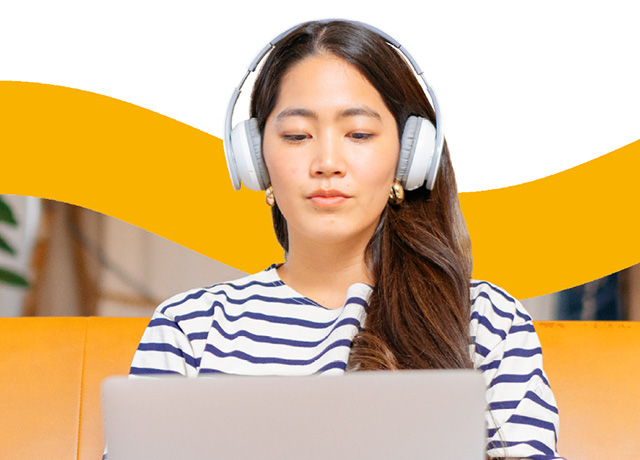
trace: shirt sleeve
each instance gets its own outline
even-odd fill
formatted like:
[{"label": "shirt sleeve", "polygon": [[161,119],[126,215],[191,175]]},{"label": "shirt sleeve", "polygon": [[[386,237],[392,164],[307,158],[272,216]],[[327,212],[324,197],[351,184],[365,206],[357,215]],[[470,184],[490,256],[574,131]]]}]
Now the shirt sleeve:
[{"label": "shirt sleeve", "polygon": [[[194,353],[188,336],[180,325],[180,317],[170,308],[185,303],[177,299],[186,297],[183,293],[162,303],[156,310],[149,324],[145,330],[133,358],[129,374],[130,378],[160,375],[181,375],[189,377],[197,377],[198,369],[198,362],[194,357]],[[106,444],[101,460],[108,460],[108,448]]]},{"label": "shirt sleeve", "polygon": [[172,374],[190,377],[197,377],[199,364],[196,358],[187,333],[181,328],[180,317],[173,314],[171,307],[175,305],[175,299],[169,299],[157,308],[141,339],[140,343],[133,358],[130,370],[130,376],[135,377]]},{"label": "shirt sleeve", "polygon": [[545,460],[560,459],[556,449],[559,420],[555,399],[543,367],[541,346],[530,317],[519,302],[489,283],[472,283],[473,300],[471,330],[475,350],[473,354],[474,366],[482,372],[487,386],[487,423],[488,433],[487,456],[492,457]]}]

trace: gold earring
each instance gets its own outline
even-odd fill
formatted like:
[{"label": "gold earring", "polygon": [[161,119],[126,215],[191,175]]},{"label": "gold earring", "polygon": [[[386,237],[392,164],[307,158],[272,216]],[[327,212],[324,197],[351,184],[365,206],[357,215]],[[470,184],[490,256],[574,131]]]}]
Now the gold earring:
[{"label": "gold earring", "polygon": [[275,205],[275,198],[273,193],[273,189],[271,185],[269,185],[265,193],[265,200],[266,204],[270,207],[274,207]]},{"label": "gold earring", "polygon": [[401,184],[396,180],[391,187],[389,194],[389,202],[394,205],[399,205],[404,199],[404,190]]}]

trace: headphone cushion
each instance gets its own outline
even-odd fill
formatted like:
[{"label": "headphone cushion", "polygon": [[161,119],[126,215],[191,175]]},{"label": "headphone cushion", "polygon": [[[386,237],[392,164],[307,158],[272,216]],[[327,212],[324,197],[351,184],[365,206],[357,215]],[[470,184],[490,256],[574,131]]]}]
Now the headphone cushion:
[{"label": "headphone cushion", "polygon": [[230,137],[232,149],[232,153],[228,162],[229,168],[232,173],[232,181],[234,177],[233,172],[235,171],[238,179],[237,188],[234,181],[234,188],[238,190],[241,182],[248,188],[256,191],[261,190],[265,190],[269,182],[269,178],[263,158],[261,154],[261,137],[259,133],[257,119],[250,119],[241,122],[236,125],[231,132]]},{"label": "headphone cushion", "polygon": [[409,168],[412,163],[419,134],[421,125],[419,116],[411,116],[407,118],[404,126],[401,140],[400,151],[396,173],[396,179],[404,187],[406,186],[409,175]]},{"label": "headphone cushion", "polygon": [[407,190],[413,190],[426,184],[433,183],[439,163],[440,154],[435,154],[436,128],[428,119],[413,116],[408,118],[402,136],[398,167],[396,174],[396,178],[403,186]]},{"label": "headphone cushion", "polygon": [[266,190],[270,181],[269,175],[264,160],[261,149],[262,139],[259,129],[257,118],[252,118],[247,121],[247,128],[246,130],[251,159],[255,168],[255,173],[261,190]]}]

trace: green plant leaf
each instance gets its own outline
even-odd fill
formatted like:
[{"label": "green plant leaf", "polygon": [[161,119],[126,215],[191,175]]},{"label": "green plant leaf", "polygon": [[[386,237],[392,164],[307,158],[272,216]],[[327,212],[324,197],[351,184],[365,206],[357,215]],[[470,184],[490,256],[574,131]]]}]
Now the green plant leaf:
[{"label": "green plant leaf", "polygon": [[0,222],[5,222],[11,225],[17,225],[17,222],[11,209],[0,195]]},{"label": "green plant leaf", "polygon": [[10,285],[21,287],[29,287],[29,282],[23,277],[11,271],[4,269],[0,267],[0,281]]},{"label": "green plant leaf", "polygon": [[0,250],[2,250],[11,254],[11,255],[15,255],[17,253],[16,252],[0,235]]}]

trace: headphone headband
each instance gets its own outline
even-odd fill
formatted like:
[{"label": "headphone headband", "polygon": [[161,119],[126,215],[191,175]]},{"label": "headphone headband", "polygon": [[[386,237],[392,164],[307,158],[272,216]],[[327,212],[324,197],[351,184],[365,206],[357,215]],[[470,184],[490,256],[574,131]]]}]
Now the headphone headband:
[{"label": "headphone headband", "polygon": [[[359,21],[340,19],[325,19],[311,22],[326,24],[336,21],[354,24],[364,28],[378,35],[394,47],[408,60],[416,74],[421,78],[433,108],[435,117],[435,143],[433,159],[428,171],[425,187],[431,191],[433,187],[439,166],[444,140],[442,126],[442,118],[438,102],[435,93],[424,76],[423,72],[409,52],[396,40],[388,34],[373,26]],[[223,144],[229,172],[235,191],[240,189],[240,179],[238,175],[238,169],[231,139],[232,123],[232,117],[243,86],[250,74],[255,71],[257,67],[267,53],[283,39],[293,31],[305,23],[300,23],[286,30],[275,37],[257,54],[248,67],[239,84],[232,93],[225,118]]]}]

